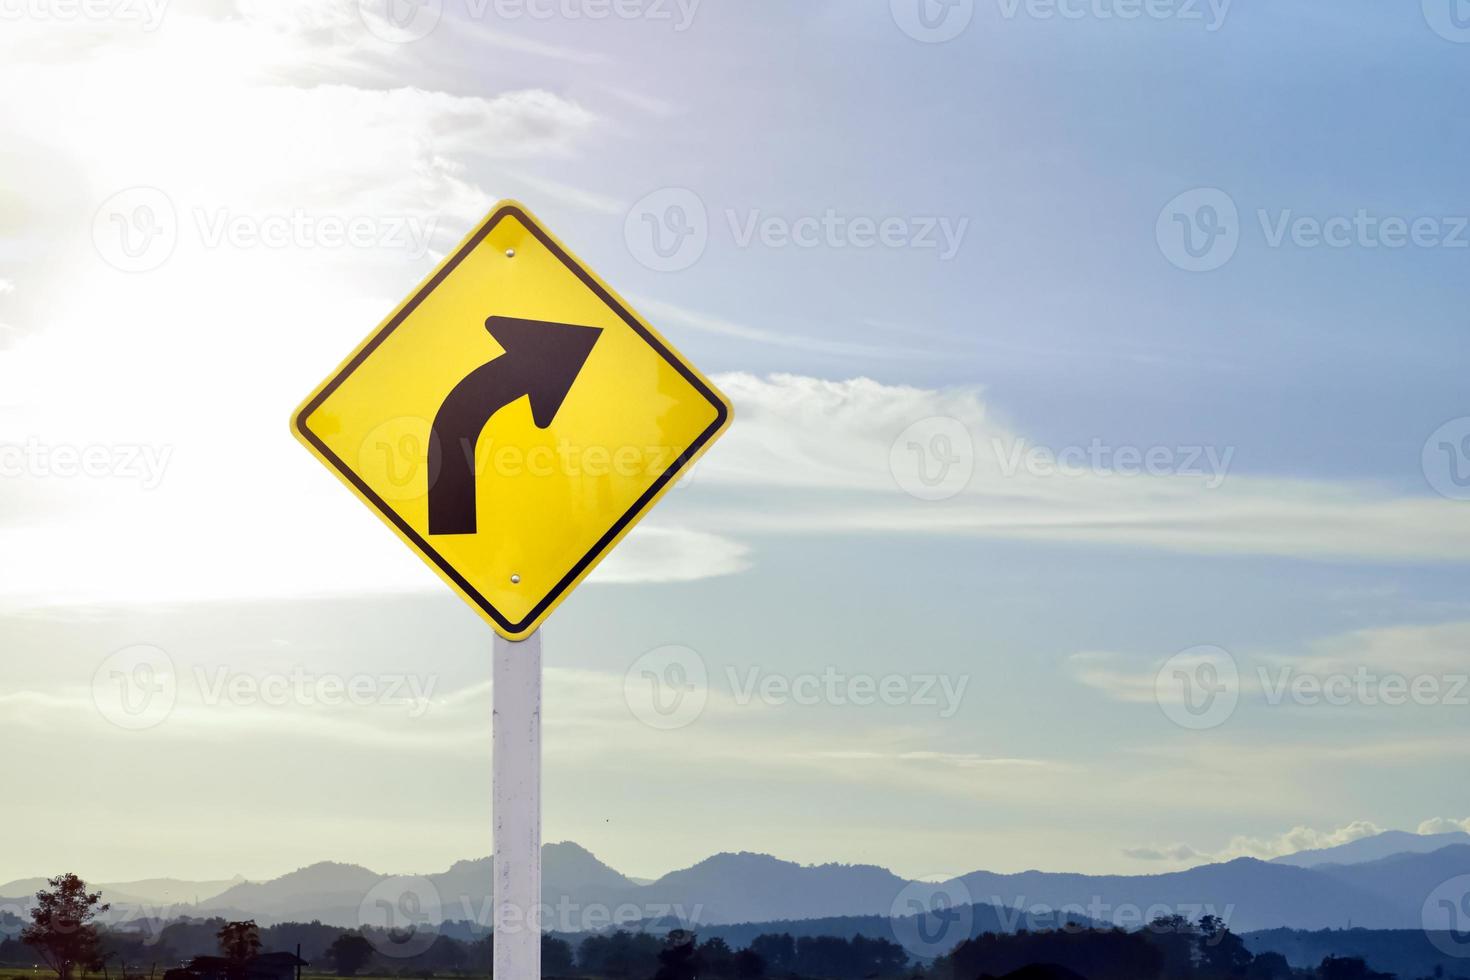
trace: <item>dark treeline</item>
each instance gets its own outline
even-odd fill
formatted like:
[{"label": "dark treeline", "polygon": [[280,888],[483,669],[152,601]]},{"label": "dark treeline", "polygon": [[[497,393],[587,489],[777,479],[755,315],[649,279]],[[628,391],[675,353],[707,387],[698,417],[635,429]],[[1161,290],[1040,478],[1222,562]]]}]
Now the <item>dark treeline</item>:
[{"label": "dark treeline", "polygon": [[[678,980],[684,976],[736,980],[798,976],[840,980],[908,976],[909,957],[896,942],[862,937],[793,937],[788,934],[757,937],[748,949],[733,949],[718,936],[701,941],[695,933],[676,930],[666,936],[623,931],[579,937],[543,936],[543,975],[550,977],[584,976],[624,980]],[[493,935],[469,938],[411,936],[370,929],[354,931],[315,922],[258,927],[261,949],[293,951],[298,947],[314,969],[350,976],[488,976],[493,960]],[[220,918],[173,921],[155,933],[98,927],[97,938],[101,961],[110,965],[109,975],[149,976],[193,958],[219,953],[219,933],[229,923]],[[37,961],[34,951],[16,938],[0,941],[0,966],[29,967]],[[472,930],[455,925],[444,929],[469,936]]]},{"label": "dark treeline", "polygon": [[911,976],[915,970],[903,948],[894,942],[857,936],[847,939],[836,937],[793,937],[789,934],[759,935],[746,949],[734,950],[718,936],[700,942],[696,933],[677,929],[665,937],[623,932],[583,939],[577,948],[576,971],[598,977],[670,980],[692,980],[703,977],[751,980],[758,978],[808,977],[853,980]]},{"label": "dark treeline", "polygon": [[1325,956],[1313,969],[1293,969],[1284,956],[1272,951],[1256,955],[1216,917],[1204,916],[1197,924],[1175,915],[1158,919],[1142,930],[1100,929],[1072,929],[999,935],[989,934],[964,941],[932,964],[927,976],[933,980],[981,980],[1001,978],[1039,964],[1057,967],[1085,980],[1443,980],[1470,975],[1470,963],[1463,972],[1446,973],[1442,967],[1427,976],[1400,977],[1377,971],[1359,957]]},{"label": "dark treeline", "polygon": [[[767,934],[756,937],[747,948],[734,949],[718,936],[700,940],[696,933],[676,929],[667,936],[623,931],[579,937],[543,936],[543,976],[616,980],[846,980],[923,977],[927,980],[977,980],[1002,977],[1038,963],[1059,966],[1086,980],[1422,980],[1375,971],[1360,958],[1327,956],[1312,970],[1294,970],[1278,952],[1251,954],[1241,939],[1209,916],[1197,924],[1177,918],[1160,920],[1140,931],[1071,928],[1062,930],[983,935],[963,942],[927,966],[911,959],[897,942],[856,936],[849,938]],[[260,927],[261,947],[267,950],[294,950],[298,944],[314,969],[346,976],[488,977],[493,960],[493,936],[459,939],[440,934],[429,940],[313,923]],[[170,922],[151,942],[147,933],[99,928],[99,946],[111,977],[161,975],[164,970],[194,956],[218,953],[223,919]],[[35,962],[34,952],[13,937],[0,942],[0,966],[28,967]],[[1445,973],[1442,969],[1433,974],[1434,980],[1470,977],[1470,971]]]}]

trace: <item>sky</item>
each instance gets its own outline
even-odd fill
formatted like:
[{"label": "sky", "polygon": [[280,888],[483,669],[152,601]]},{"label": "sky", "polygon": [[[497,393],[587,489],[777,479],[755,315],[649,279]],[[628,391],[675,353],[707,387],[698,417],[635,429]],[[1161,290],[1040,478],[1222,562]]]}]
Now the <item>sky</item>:
[{"label": "sky", "polygon": [[1449,0],[1275,4],[1102,0],[619,0],[301,0],[0,0],[0,581],[0,725],[9,785],[0,880],[74,870],[92,879],[271,877],[323,859],[424,874],[491,851],[489,629],[289,436],[289,412],[501,198],[520,199],[733,399],[736,425],[545,627],[545,840],[575,840],[624,873],[652,877],[724,850],[881,865],[915,878],[987,869],[1146,873],[1344,842],[1382,830],[1470,830],[1464,779],[1470,698],[1470,329],[1469,121],[1470,31]]}]

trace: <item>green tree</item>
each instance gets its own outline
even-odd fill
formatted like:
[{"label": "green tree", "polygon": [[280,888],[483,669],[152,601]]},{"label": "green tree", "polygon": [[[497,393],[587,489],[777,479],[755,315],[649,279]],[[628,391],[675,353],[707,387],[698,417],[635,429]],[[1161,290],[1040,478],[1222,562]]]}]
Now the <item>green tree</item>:
[{"label": "green tree", "polygon": [[111,905],[101,902],[101,892],[87,893],[85,882],[74,874],[67,873],[48,880],[49,888],[37,892],[37,905],[30,911],[31,921],[22,931],[20,940],[36,949],[40,956],[61,980],[70,980],[78,967],[85,969],[98,961],[99,940],[95,921],[97,916],[109,909]]},{"label": "green tree", "polygon": [[338,976],[349,977],[355,976],[372,961],[375,951],[371,942],[359,933],[344,932],[335,939],[326,951],[326,957],[330,962]]}]

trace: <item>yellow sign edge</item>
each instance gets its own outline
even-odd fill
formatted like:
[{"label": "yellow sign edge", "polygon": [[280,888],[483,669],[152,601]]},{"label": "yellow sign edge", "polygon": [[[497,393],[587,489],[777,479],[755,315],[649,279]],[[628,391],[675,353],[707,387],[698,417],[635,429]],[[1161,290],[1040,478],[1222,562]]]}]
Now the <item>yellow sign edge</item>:
[{"label": "yellow sign edge", "polygon": [[[729,399],[630,304],[551,232],[526,206],[514,199],[504,199],[477,225],[311,393],[291,414],[292,435],[357,497],[500,635],[512,641],[528,638],[672,488],[680,474],[688,470],[729,427],[733,419],[733,407]],[[654,341],[662,356],[697,381],[695,387],[708,397],[717,412],[717,421],[697,438],[694,443],[619,520],[615,526],[526,619],[512,624],[487,600],[454,576],[446,561],[416,535],[393,509],[370,492],[309,430],[306,420],[328,393],[349,376],[359,360],[399,324],[403,317],[505,217],[515,217],[546,245],[621,315]]]}]

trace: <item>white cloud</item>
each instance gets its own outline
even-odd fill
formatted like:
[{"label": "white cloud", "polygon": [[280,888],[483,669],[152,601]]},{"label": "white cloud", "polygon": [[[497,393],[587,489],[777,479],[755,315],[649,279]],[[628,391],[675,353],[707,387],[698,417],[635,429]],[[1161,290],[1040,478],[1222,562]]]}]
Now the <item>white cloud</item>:
[{"label": "white cloud", "polygon": [[[141,518],[140,508],[120,509],[117,522],[75,523],[24,528],[0,528],[0,550],[7,558],[0,566],[0,610],[63,605],[190,602],[225,599],[438,592],[444,587],[433,573],[363,511],[341,496],[334,508],[347,511],[341,520],[309,530],[293,521],[290,529],[255,525],[191,535],[188,530],[205,517],[177,512]],[[716,535],[677,528],[642,526],[633,531],[609,560],[595,570],[588,582],[611,584],[681,582],[739,573],[750,566],[747,547]],[[305,553],[286,560],[287,535],[293,535]]]},{"label": "white cloud", "polygon": [[1470,833],[1470,818],[1460,819],[1438,817],[1423,821],[1415,831],[1421,835],[1440,834],[1459,832]]},{"label": "white cloud", "polygon": [[609,584],[680,582],[740,573],[751,567],[748,546],[713,534],[686,529],[644,525],[632,532],[590,576],[588,581]]},{"label": "white cloud", "polygon": [[[611,214],[619,201],[545,182],[533,162],[583,152],[604,121],[564,96],[535,88],[477,95],[435,89],[425,47],[386,44],[363,27],[354,5],[317,0],[288,8],[266,3],[170,11],[166,28],[148,34],[114,23],[62,35],[23,23],[0,39],[0,84],[28,96],[0,104],[0,130],[29,134],[0,164],[28,191],[24,209],[0,201],[5,239],[23,241],[25,300],[8,290],[6,322],[21,325],[0,351],[0,444],[38,440],[46,446],[132,448],[168,455],[167,475],[155,489],[124,479],[7,478],[0,520],[0,593],[10,601],[119,601],[438,588],[433,579],[364,513],[356,513],[283,432],[288,408],[428,270],[427,259],[390,246],[342,253],[302,246],[244,249],[209,243],[200,215],[389,215],[422,222],[441,251],[498,196],[483,185],[486,160],[516,160],[524,179],[596,213]],[[596,575],[600,582],[679,581],[741,572],[752,564],[744,535],[775,533],[963,535],[1310,557],[1464,560],[1470,535],[1447,501],[1394,497],[1369,487],[1232,476],[1215,491],[1191,477],[1055,476],[1005,472],[1006,453],[1020,436],[991,416],[981,388],[937,391],[871,381],[735,374],[719,379],[737,403],[737,424],[690,481],[679,525],[635,534]],[[101,201],[137,184],[159,189],[181,226],[173,257],[152,273],[130,276],[108,266],[86,232]],[[975,477],[955,499],[929,504],[904,494],[889,463],[894,440],[910,423],[935,416],[957,419],[973,438]],[[678,325],[780,346],[853,356],[912,356],[912,350],[789,335],[658,302],[644,302],[650,314]]]},{"label": "white cloud", "polygon": [[516,170],[509,170],[504,173],[504,177],[537,193],[540,198],[552,199],[578,209],[607,216],[621,217],[627,212],[629,205],[623,200],[554,181],[537,174]]},{"label": "white cloud", "polygon": [[[285,434],[290,407],[429,269],[428,258],[392,239],[390,222],[419,230],[441,251],[481,217],[496,196],[480,185],[486,159],[531,161],[578,152],[600,120],[575,102],[538,88],[469,95],[403,83],[432,77],[425,47],[387,44],[364,28],[354,2],[316,1],[304,4],[208,5],[170,10],[166,25],[149,33],[123,23],[79,23],[74,31],[23,20],[0,36],[0,85],[29,95],[0,104],[0,130],[27,134],[0,158],[0,183],[28,189],[24,199],[0,196],[0,235],[14,242],[27,287],[18,330],[0,348],[0,446],[106,454],[105,473],[71,478],[27,466],[0,483],[0,547],[7,553],[0,588],[5,604],[171,600],[439,588],[381,529],[366,526]],[[600,581],[685,580],[744,568],[745,547],[707,532],[653,528],[629,537],[619,561],[599,570]],[[121,190],[151,187],[149,205],[178,219],[177,240],[166,262],[143,275],[117,271],[89,233],[100,204]],[[384,221],[382,245],[333,250],[293,239],[283,247],[239,245],[213,237],[222,222],[297,216]],[[125,472],[124,457],[158,459],[147,478]]]},{"label": "white cloud", "polygon": [[[725,374],[715,379],[737,404],[735,427],[701,469],[701,479],[744,486],[833,491],[827,494],[783,494],[779,506],[713,509],[704,516],[711,526],[730,532],[835,533],[880,531],[909,534],[989,537],[1133,547],[1197,554],[1258,554],[1309,559],[1463,561],[1470,555],[1470,529],[1455,502],[1433,497],[1395,495],[1370,484],[1246,476],[1229,473],[1230,447],[1108,447],[1100,465],[1091,461],[1092,446],[1038,447],[990,413],[979,388],[938,391],[887,385],[865,378],[836,381],[786,375]],[[952,420],[969,439],[945,442],[951,455],[973,465],[973,477],[952,499],[929,501],[910,496],[898,485],[909,457],[893,445],[910,425],[932,419]],[[1138,473],[1141,463],[1114,455],[1121,449],[1145,458],[1154,448],[1173,462],[1173,470]],[[1045,462],[1054,454],[1069,465],[1064,470]]]},{"label": "white cloud", "polygon": [[1358,630],[1309,643],[1303,655],[1275,654],[1269,658],[1273,665],[1290,664],[1296,671],[1315,675],[1350,674],[1362,667],[1377,673],[1392,673],[1403,676],[1463,674],[1470,670],[1470,621],[1456,621],[1425,626],[1409,625]]},{"label": "white cloud", "polygon": [[785,331],[752,326],[645,296],[629,297],[636,307],[655,322],[671,322],[696,331],[758,343],[764,345],[846,357],[914,360],[937,359],[944,355],[926,348],[879,346],[811,337]]},{"label": "white cloud", "polygon": [[[1470,668],[1470,620],[1421,626],[1411,625],[1358,630],[1311,640],[1300,649],[1230,650],[1239,667],[1238,691],[1243,694],[1258,694],[1279,687],[1285,678],[1308,676],[1320,679],[1365,677],[1364,683],[1371,688],[1374,678],[1384,677],[1453,679],[1464,676]],[[1157,699],[1156,674],[1171,654],[1145,658],[1111,651],[1081,651],[1070,656],[1066,663],[1074,680],[1121,702],[1152,703]],[[1183,696],[1172,684],[1164,686],[1172,696]],[[1206,660],[1206,654],[1200,653],[1198,663]]]},{"label": "white cloud", "polygon": [[1384,829],[1369,821],[1358,820],[1334,830],[1322,831],[1300,825],[1273,837],[1252,837],[1243,835],[1232,837],[1226,846],[1214,851],[1203,851],[1188,844],[1154,845],[1124,849],[1125,855],[1137,860],[1166,862],[1180,864],[1217,863],[1244,857],[1266,860],[1303,851],[1332,847],[1380,834]]},{"label": "white cloud", "polygon": [[1116,653],[1105,651],[1083,651],[1069,656],[1067,665],[1074,679],[1083,685],[1103,692],[1115,700],[1134,703],[1153,703],[1156,699],[1156,673],[1163,662],[1162,658],[1145,667],[1140,667],[1131,659]]}]

